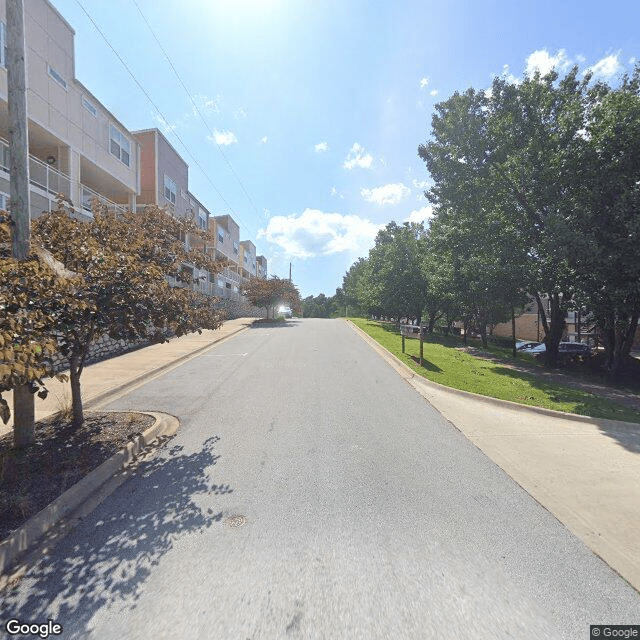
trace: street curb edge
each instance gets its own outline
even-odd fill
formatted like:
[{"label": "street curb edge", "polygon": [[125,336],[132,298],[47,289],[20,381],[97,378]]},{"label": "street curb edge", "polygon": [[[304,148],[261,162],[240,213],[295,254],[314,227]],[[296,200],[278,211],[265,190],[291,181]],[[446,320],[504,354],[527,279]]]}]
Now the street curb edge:
[{"label": "street curb edge", "polygon": [[505,408],[524,410],[536,414],[591,424],[605,423],[610,425],[637,429],[640,425],[639,423],[621,421],[610,419],[592,417],[523,404],[482,395],[445,386],[416,374],[412,369],[351,321],[347,320],[348,325],[379,353],[390,365],[422,395],[421,390],[415,386],[418,385],[438,391],[442,391]]},{"label": "street curb edge", "polygon": [[[154,441],[163,436],[173,436],[179,427],[179,421],[176,417],[160,412],[138,411],[155,418],[154,424],[78,482],[71,487],[38,513],[33,516],[11,535],[0,543],[0,589],[4,586],[7,570],[15,564],[16,560],[27,553],[39,543],[43,536],[76,510],[116,474],[129,464]],[[108,493],[100,497],[103,499],[107,497]]]}]

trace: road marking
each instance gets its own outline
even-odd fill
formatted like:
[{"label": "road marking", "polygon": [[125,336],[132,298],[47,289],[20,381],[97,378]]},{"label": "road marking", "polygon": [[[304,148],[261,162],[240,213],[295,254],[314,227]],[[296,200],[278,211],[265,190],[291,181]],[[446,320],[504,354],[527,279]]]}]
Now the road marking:
[{"label": "road marking", "polygon": [[202,357],[232,357],[230,356],[246,357],[248,354],[248,352],[244,353],[238,354],[207,354]]}]

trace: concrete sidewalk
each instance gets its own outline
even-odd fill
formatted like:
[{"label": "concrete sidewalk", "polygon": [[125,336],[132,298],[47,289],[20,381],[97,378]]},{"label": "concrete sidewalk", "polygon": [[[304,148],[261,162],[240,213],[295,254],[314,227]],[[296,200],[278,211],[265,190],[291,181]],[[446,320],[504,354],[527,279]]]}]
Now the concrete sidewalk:
[{"label": "concrete sidewalk", "polygon": [[[166,343],[152,345],[87,366],[81,376],[81,383],[84,408],[88,409],[106,400],[112,395],[143,383],[146,378],[159,373],[177,364],[251,325],[255,318],[241,318],[227,321],[218,330],[203,330],[201,334],[193,333],[177,338],[173,338]],[[46,379],[46,384],[49,394],[46,399],[42,400],[36,396],[35,401],[36,421],[59,411],[66,406],[70,406],[71,394],[69,382],[62,383],[55,379]],[[7,425],[0,423],[0,436],[12,430],[12,418]],[[12,392],[7,392],[5,396],[13,413]]]},{"label": "concrete sidewalk", "polygon": [[532,496],[633,586],[640,591],[640,424],[584,417],[507,402],[445,387],[421,377],[350,321],[350,326],[384,358],[387,362],[437,410]]}]

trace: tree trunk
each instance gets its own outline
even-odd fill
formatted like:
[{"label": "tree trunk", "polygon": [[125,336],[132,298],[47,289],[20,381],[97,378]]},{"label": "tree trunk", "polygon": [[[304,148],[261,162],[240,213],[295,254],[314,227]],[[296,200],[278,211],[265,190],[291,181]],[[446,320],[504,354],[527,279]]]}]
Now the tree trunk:
[{"label": "tree trunk", "polygon": [[608,381],[614,383],[619,382],[621,375],[624,362],[630,351],[638,321],[639,314],[636,312],[629,318],[628,323],[625,328],[622,322],[616,323],[614,316],[613,325],[609,334],[609,340],[613,339],[613,345],[609,347],[610,355],[607,361],[606,377]]},{"label": "tree trunk", "polygon": [[433,334],[434,329],[437,318],[435,311],[434,313],[429,314],[428,327],[428,332],[429,334]]},{"label": "tree trunk", "polygon": [[479,316],[480,331],[482,347],[486,349],[488,345],[487,340],[486,321],[486,317],[482,312]]},{"label": "tree trunk", "polygon": [[551,307],[550,320],[551,320],[547,335],[545,339],[546,353],[546,361],[548,366],[557,366],[559,359],[559,344],[563,335],[565,327],[565,319],[566,311],[563,304],[560,303],[560,295],[556,293],[550,297]]},{"label": "tree trunk", "polygon": [[464,339],[464,344],[466,347],[467,343],[468,322],[466,318],[465,319],[463,323]]},{"label": "tree trunk", "polygon": [[14,420],[14,447],[17,449],[27,447],[35,443],[35,428],[34,395],[31,393],[29,385],[19,385],[13,391],[13,398],[14,404],[13,408]]},{"label": "tree trunk", "polygon": [[513,306],[511,308],[511,313],[512,335],[512,354],[515,359],[517,357],[516,340],[516,329],[515,310]]},{"label": "tree trunk", "polygon": [[73,353],[70,359],[70,380],[72,400],[73,425],[76,429],[82,426],[84,420],[82,399],[81,392],[80,377],[82,369],[82,358],[81,354]]}]

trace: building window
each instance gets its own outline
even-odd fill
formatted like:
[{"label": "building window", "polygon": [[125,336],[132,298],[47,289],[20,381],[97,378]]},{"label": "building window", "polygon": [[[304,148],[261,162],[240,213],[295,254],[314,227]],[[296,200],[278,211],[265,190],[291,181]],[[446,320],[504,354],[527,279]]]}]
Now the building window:
[{"label": "building window", "polygon": [[226,281],[225,285],[227,289],[231,289],[232,287],[231,283],[227,282]]},{"label": "building window", "polygon": [[6,23],[1,21],[0,22],[0,66],[6,67]]},{"label": "building window", "polygon": [[82,100],[82,104],[84,108],[88,111],[95,117],[97,116],[97,110],[95,106],[86,98],[83,95]]},{"label": "building window", "polygon": [[239,253],[239,245],[237,241],[234,241],[233,246],[234,253],[237,254]]},{"label": "building window", "polygon": [[247,256],[246,254],[243,256],[243,260],[246,265],[248,262]]},{"label": "building window", "polygon": [[66,82],[59,72],[49,65],[48,66],[48,72],[51,78],[52,78],[59,84],[64,88],[67,89],[67,84]]},{"label": "building window", "polygon": [[201,229],[206,230],[207,228],[207,221],[206,216],[204,213],[200,213],[199,215],[200,227]]},{"label": "building window", "polygon": [[10,198],[9,194],[2,192],[0,192],[0,210],[8,211]]},{"label": "building window", "polygon": [[219,230],[218,233],[218,241],[221,243],[225,242],[224,241],[224,235],[223,231]]},{"label": "building window", "polygon": [[164,178],[164,194],[165,198],[173,204],[176,205],[177,189],[177,185],[169,176],[165,175]]},{"label": "building window", "polygon": [[117,128],[110,124],[110,152],[128,167],[130,163],[130,143],[124,134],[120,132]]}]

